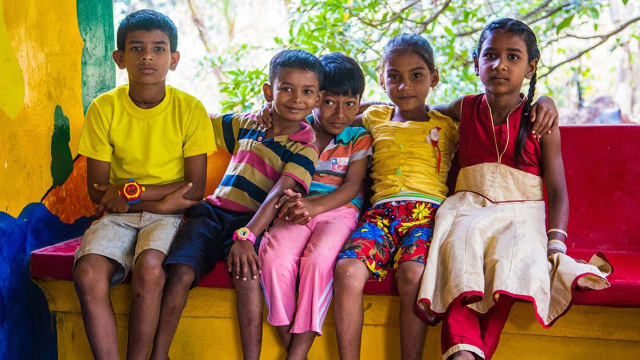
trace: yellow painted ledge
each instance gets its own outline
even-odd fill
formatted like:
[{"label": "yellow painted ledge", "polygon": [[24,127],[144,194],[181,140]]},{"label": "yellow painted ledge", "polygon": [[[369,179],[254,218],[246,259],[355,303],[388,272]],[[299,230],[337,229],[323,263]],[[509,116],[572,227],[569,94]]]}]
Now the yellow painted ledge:
[{"label": "yellow painted ledge", "polygon": [[[494,360],[516,359],[525,360],[554,359],[598,360],[605,359],[640,359],[640,309],[585,306],[575,306],[550,329],[543,329],[535,319],[531,305],[527,303],[518,303],[514,307]],[[196,288],[191,292],[170,353],[172,360],[189,359],[217,360],[226,359],[241,359],[239,332],[235,315],[235,293],[232,289]],[[47,297],[51,311],[55,312],[58,335],[59,360],[84,359],[92,358],[85,335],[78,301],[71,281],[36,281]],[[365,296],[364,301],[365,310],[362,355],[362,359],[399,359],[399,333],[397,317],[400,300],[394,296]],[[122,285],[112,290],[112,300],[117,319],[121,355],[124,359],[130,291],[129,285]],[[308,359],[338,359],[333,317],[329,314],[323,329],[324,335],[316,340]],[[285,358],[275,332],[268,324],[264,323],[262,359],[280,359]],[[440,326],[429,329],[423,359],[435,360],[441,358],[439,340]]]}]

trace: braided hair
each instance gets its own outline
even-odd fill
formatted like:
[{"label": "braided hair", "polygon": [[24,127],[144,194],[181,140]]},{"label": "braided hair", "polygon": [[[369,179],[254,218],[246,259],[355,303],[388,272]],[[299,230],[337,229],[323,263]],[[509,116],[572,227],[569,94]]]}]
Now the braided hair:
[{"label": "braided hair", "polygon": [[[524,41],[528,55],[528,62],[540,58],[540,52],[537,45],[537,39],[531,28],[521,21],[509,18],[503,18],[494,21],[489,24],[483,29],[478,42],[477,47],[474,51],[473,56],[478,59],[483,43],[492,32],[499,31],[516,34]],[[535,87],[537,80],[536,72],[534,72],[530,81],[527,95],[527,99],[523,107],[516,145],[516,161],[524,161],[523,152],[525,142],[530,132],[531,126],[531,111],[533,98],[535,94]]]}]

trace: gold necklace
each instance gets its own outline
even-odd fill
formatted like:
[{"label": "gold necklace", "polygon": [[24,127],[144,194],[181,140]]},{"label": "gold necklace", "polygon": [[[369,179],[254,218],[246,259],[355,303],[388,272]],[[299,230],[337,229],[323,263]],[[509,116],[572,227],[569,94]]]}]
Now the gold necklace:
[{"label": "gold necklace", "polygon": [[507,138],[505,146],[503,151],[499,152],[497,141],[497,137],[495,132],[495,128],[493,120],[493,116],[491,111],[491,107],[487,104],[489,108],[491,122],[491,126],[496,152],[498,156],[497,161],[498,159],[498,164],[501,164],[502,157],[506,151],[508,147],[510,138],[509,123],[509,118],[513,110],[510,111],[507,116],[506,123]]}]

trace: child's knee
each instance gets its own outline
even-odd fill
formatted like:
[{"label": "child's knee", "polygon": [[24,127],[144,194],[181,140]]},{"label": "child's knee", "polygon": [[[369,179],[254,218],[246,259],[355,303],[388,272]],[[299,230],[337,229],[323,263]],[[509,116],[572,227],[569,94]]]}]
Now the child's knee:
[{"label": "child's knee", "polygon": [[268,271],[271,269],[276,269],[282,266],[284,266],[287,264],[283,260],[283,256],[280,256],[274,252],[264,251],[266,252],[260,252],[259,259],[260,257],[260,262],[262,271]]},{"label": "child's knee", "polygon": [[315,251],[317,252],[313,252],[307,256],[302,257],[300,263],[300,271],[311,271],[315,273],[323,274],[329,272],[330,274],[333,270],[333,267],[335,256],[329,256],[319,251]]},{"label": "child's knee", "polygon": [[337,290],[338,290],[344,287],[345,289],[362,290],[368,276],[368,271],[363,263],[357,259],[344,259],[337,262],[334,272],[334,282]]},{"label": "child's knee", "polygon": [[79,261],[73,271],[73,279],[76,289],[77,289],[84,294],[101,295],[108,294],[110,286],[111,276],[113,274],[103,267],[95,267],[89,262]]},{"label": "child's knee", "polygon": [[168,279],[167,281],[171,284],[180,286],[189,289],[191,285],[195,280],[196,275],[194,269],[187,265],[183,264],[170,264],[168,270]]},{"label": "child's knee", "polygon": [[261,294],[261,290],[259,280],[250,278],[246,280],[238,279],[233,278],[233,284],[238,296],[247,297],[245,296],[250,296],[258,294]]},{"label": "child's knee", "polygon": [[422,277],[424,270],[424,264],[418,262],[412,261],[408,261],[401,264],[398,269],[398,276],[397,283],[398,291],[401,296],[406,295],[414,296],[420,286]]},{"label": "child's knee", "polygon": [[161,262],[153,261],[146,261],[141,258],[136,264],[132,276],[132,287],[134,291],[160,291],[164,287],[166,276]]}]

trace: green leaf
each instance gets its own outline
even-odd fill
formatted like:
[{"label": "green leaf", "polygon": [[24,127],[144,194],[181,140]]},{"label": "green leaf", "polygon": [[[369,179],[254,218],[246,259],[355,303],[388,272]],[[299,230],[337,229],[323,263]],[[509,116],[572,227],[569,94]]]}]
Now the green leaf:
[{"label": "green leaf", "polygon": [[447,26],[444,26],[444,30],[448,35],[453,37],[454,35],[455,37],[455,34],[451,28]]},{"label": "green leaf", "polygon": [[570,25],[575,15],[576,14],[573,14],[563,19],[557,27],[556,30],[556,34],[559,34],[562,30]]}]

